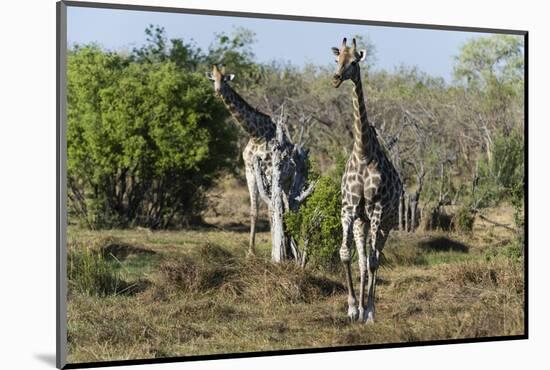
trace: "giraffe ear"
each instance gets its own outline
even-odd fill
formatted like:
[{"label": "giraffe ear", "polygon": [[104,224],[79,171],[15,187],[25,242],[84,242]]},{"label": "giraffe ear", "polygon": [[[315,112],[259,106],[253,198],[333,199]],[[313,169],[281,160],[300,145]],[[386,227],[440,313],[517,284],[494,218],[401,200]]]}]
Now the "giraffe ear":
[{"label": "giraffe ear", "polygon": [[232,81],[234,79],[235,75],[233,74],[228,74],[230,75],[225,75],[224,78],[224,80],[228,81]]},{"label": "giraffe ear", "polygon": [[214,80],[214,77],[212,72],[205,72],[205,76],[210,80]]},{"label": "giraffe ear", "polygon": [[333,53],[335,56],[339,56],[340,52],[338,48],[334,47],[331,48],[331,49]]},{"label": "giraffe ear", "polygon": [[360,61],[364,61],[366,58],[366,50],[364,50],[366,49],[360,50],[359,55],[359,56],[358,60]]}]

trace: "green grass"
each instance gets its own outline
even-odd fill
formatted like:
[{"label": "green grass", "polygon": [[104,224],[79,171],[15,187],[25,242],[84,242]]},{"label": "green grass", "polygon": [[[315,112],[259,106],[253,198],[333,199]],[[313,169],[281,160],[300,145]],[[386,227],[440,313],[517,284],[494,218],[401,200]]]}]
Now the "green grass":
[{"label": "green grass", "polygon": [[[248,232],[226,231],[214,228],[176,231],[146,232],[142,230],[91,231],[69,228],[69,253],[81,253],[85,250],[95,251],[107,272],[132,289],[108,291],[98,295],[92,290],[72,290],[68,302],[68,337],[70,362],[98,361],[252,351],[261,351],[376,343],[386,343],[523,334],[523,290],[522,259],[506,258],[506,243],[495,236],[486,244],[480,244],[480,238],[466,235],[439,233],[417,234],[393,233],[384,252],[386,261],[379,273],[377,322],[370,326],[348,322],[346,318],[346,295],[342,271],[302,270],[291,264],[273,265],[269,261],[269,232],[258,234],[258,258],[246,259]],[[503,250],[488,257],[487,251],[492,249]],[[357,263],[353,267],[357,288]],[[73,284],[74,274],[68,280]]]},{"label": "green grass", "polygon": [[147,276],[154,272],[162,259],[162,257],[155,255],[146,255],[142,256],[131,256],[126,259],[122,261],[111,258],[111,265],[113,270],[118,272],[124,277],[131,280],[135,280],[141,278],[139,277]]},{"label": "green grass", "polygon": [[106,259],[97,251],[85,248],[72,250],[68,255],[68,270],[69,292],[103,296],[108,295],[117,294],[126,288],[126,283],[111,262]]},{"label": "green grass", "polygon": [[425,264],[431,266],[443,264],[448,264],[465,261],[472,260],[476,258],[476,256],[474,256],[462,253],[454,252],[435,252],[429,253],[424,257]]}]

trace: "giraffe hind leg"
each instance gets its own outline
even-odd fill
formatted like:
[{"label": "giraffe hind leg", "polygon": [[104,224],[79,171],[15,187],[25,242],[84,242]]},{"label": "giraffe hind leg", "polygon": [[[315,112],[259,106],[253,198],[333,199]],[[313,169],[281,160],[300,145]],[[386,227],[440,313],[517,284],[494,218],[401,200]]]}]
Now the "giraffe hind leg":
[{"label": "giraffe hind leg", "polygon": [[250,200],[250,231],[249,244],[248,255],[251,256],[255,255],[255,243],[256,225],[258,213],[258,208],[259,206],[258,201],[259,195],[255,177],[252,169],[249,165],[246,168],[246,178],[249,192]]},{"label": "giraffe hind leg", "polygon": [[367,263],[368,276],[367,293],[367,306],[365,314],[367,324],[368,323],[373,323],[375,318],[376,281],[378,268],[380,261],[380,255],[388,236],[388,231],[380,229],[380,220],[382,215],[381,210],[379,211],[375,210],[370,221],[369,243],[370,247]]},{"label": "giraffe hind leg", "polygon": [[355,216],[353,212],[348,208],[344,208],[342,211],[341,221],[342,223],[343,235],[341,247],[339,251],[341,261],[344,267],[346,279],[346,284],[348,292],[348,316],[352,322],[357,320],[359,313],[356,304],[356,298],[353,286],[351,271],[351,256],[352,232],[352,228]]}]

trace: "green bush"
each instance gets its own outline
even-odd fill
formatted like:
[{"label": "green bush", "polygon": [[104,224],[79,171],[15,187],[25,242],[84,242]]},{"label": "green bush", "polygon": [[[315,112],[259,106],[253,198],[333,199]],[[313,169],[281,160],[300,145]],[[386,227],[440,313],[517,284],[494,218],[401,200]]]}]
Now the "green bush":
[{"label": "green bush", "polygon": [[314,191],[300,208],[297,212],[291,212],[285,216],[285,224],[288,230],[295,240],[297,240],[302,250],[307,249],[309,263],[317,267],[328,268],[333,268],[339,261],[339,257],[338,253],[341,242],[342,234],[340,217],[341,199],[340,183],[335,181],[332,176],[323,176],[319,178]]},{"label": "green bush", "polygon": [[524,243],[523,234],[516,238],[509,244],[506,247],[504,253],[508,258],[514,260],[518,260],[523,257],[524,249]]},{"label": "green bush", "polygon": [[123,291],[127,288],[127,284],[123,281],[111,262],[106,259],[99,251],[87,248],[69,250],[67,257],[67,271],[69,292],[75,292],[95,296],[103,296],[115,294]]},{"label": "green bush", "polygon": [[521,262],[524,255],[524,245],[523,232],[520,236],[519,234],[508,243],[504,245],[500,245],[491,247],[486,250],[484,256],[487,261],[497,258],[501,258],[503,257],[513,262]]},{"label": "green bush", "polygon": [[456,230],[467,232],[471,232],[473,228],[475,217],[473,213],[469,207],[461,207],[453,219],[453,223]]},{"label": "green bush", "polygon": [[524,141],[523,136],[520,132],[512,131],[506,135],[501,133],[494,138],[490,150],[491,154],[491,158],[480,162],[479,169],[479,184],[478,197],[482,197],[481,201],[478,205],[482,207],[495,205],[504,200],[513,201],[513,197],[517,197],[518,188],[523,194],[524,174]]},{"label": "green bush", "polygon": [[514,256],[523,256],[525,245],[525,216],[524,212],[525,208],[525,186],[524,182],[516,184],[511,193],[511,202],[514,208],[514,221],[516,229],[516,234],[514,242],[512,244],[515,246],[512,251],[515,251]]},{"label": "green bush", "polygon": [[102,50],[94,45],[71,50],[68,55],[68,124],[67,128],[68,174],[68,204],[70,215],[91,228],[141,226],[159,228],[192,222],[202,208],[204,191],[213,185],[214,179],[223,171],[233,167],[237,156],[237,133],[235,125],[225,123],[228,113],[220,100],[214,96],[211,84],[202,74],[179,69],[173,61],[140,61]]}]

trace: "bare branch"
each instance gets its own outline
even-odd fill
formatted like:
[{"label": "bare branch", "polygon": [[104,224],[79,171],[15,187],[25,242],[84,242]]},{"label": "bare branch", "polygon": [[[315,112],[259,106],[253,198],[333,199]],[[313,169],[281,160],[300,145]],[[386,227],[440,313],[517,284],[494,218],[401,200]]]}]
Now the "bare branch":
[{"label": "bare branch", "polygon": [[317,184],[317,182],[315,181],[308,186],[308,188],[303,191],[299,196],[295,198],[295,201],[299,204],[301,204],[314,190]]}]

